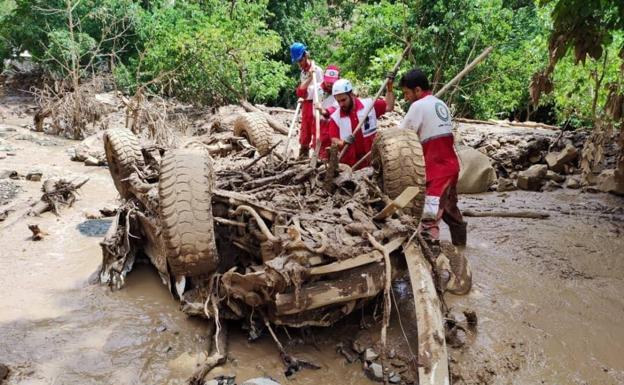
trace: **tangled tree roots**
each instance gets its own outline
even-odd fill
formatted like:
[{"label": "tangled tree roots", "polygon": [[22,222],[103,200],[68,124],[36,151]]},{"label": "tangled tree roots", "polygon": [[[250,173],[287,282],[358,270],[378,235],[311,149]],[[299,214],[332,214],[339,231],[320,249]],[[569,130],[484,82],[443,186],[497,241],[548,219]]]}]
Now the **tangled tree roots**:
[{"label": "tangled tree roots", "polygon": [[47,211],[51,211],[58,215],[60,207],[72,205],[76,199],[77,190],[85,184],[89,179],[85,178],[80,180],[69,181],[65,179],[50,179],[45,181],[42,188],[43,194],[40,201],[33,206],[29,212],[29,215],[39,215]]}]

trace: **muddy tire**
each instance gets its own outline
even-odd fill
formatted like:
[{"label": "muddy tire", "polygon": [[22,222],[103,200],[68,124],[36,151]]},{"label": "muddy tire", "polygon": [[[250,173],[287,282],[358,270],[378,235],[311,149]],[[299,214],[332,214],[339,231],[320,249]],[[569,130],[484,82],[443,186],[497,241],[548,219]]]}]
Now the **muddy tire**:
[{"label": "muddy tire", "polygon": [[418,222],[421,218],[425,199],[425,166],[422,148],[417,134],[413,131],[394,129],[388,129],[377,133],[372,150],[372,164],[378,174],[378,181],[383,192],[393,199],[402,193],[409,186],[419,187],[419,193],[403,211],[413,216]]},{"label": "muddy tire", "polygon": [[140,169],[144,167],[144,161],[139,144],[138,139],[131,131],[124,129],[109,129],[104,132],[103,139],[104,147],[110,174],[119,193],[123,199],[129,199],[132,195],[129,189],[129,183],[125,180],[134,172],[136,168]]},{"label": "muddy tire", "polygon": [[212,160],[206,151],[194,149],[178,149],[168,151],[162,159],[159,183],[160,215],[163,227],[162,234],[165,242],[167,259],[171,270],[174,275],[193,276],[215,272],[218,262],[218,255],[216,249],[211,199],[214,186],[214,178]]},{"label": "muddy tire", "polygon": [[268,154],[272,146],[273,131],[266,120],[266,118],[261,113],[254,112],[241,114],[239,118],[235,121],[234,128],[234,135],[245,137],[256,149],[261,156]]}]

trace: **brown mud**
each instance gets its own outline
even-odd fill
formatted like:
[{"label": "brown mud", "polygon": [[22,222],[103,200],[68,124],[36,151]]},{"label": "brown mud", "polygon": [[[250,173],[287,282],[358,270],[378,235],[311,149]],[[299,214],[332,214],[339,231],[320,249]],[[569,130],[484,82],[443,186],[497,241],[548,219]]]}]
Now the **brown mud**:
[{"label": "brown mud", "polygon": [[[105,167],[89,167],[70,161],[67,150],[78,143],[31,132],[20,126],[33,122],[27,115],[17,116],[13,105],[3,104],[0,126],[16,129],[2,135],[3,145],[10,145],[15,155],[0,159],[0,171],[15,170],[24,175],[35,169],[43,172],[43,179],[54,176],[89,177],[73,207],[63,209],[59,217],[47,212],[38,218],[23,217],[30,204],[40,198],[41,181],[10,180],[19,189],[0,210],[13,209],[0,225],[0,362],[11,368],[7,384],[183,384],[192,373],[206,343],[207,321],[185,317],[151,266],[140,265],[131,272],[122,291],[114,291],[89,283],[101,260],[100,241],[108,219],[87,221],[86,215],[106,206],[114,206],[117,193]],[[472,308],[479,318],[478,334],[465,336],[465,346],[450,350],[455,383],[464,384],[624,384],[624,272],[623,199],[605,194],[583,194],[569,189],[550,193],[511,192],[504,194],[492,193],[460,197],[462,207],[477,211],[494,210],[527,210],[550,213],[549,219],[470,218],[467,252],[473,271],[473,288],[471,294],[461,297],[446,296],[453,315]],[[276,347],[267,335],[252,343],[239,328],[232,328],[229,359],[225,367],[215,369],[207,378],[222,374],[235,374],[238,380],[267,375],[285,384],[370,384],[359,362],[348,364],[336,348],[336,343],[353,338],[360,325],[343,323],[332,329],[310,335],[290,332],[289,353],[322,366],[319,371],[305,370],[286,380]],[[400,350],[407,348],[395,316],[389,332]],[[41,242],[31,242],[28,224],[36,224],[49,234]],[[416,335],[407,315],[401,317],[408,338]],[[41,145],[51,139],[56,145]],[[375,328],[369,333],[378,338]]]}]

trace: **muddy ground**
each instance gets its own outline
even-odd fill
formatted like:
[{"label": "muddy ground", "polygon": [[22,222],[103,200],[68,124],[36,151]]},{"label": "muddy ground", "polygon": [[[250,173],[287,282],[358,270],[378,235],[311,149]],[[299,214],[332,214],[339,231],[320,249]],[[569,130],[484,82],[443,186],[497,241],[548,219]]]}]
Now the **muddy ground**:
[{"label": "muddy ground", "polygon": [[[22,126],[31,123],[26,100],[14,99],[0,100],[0,177],[7,170],[24,175],[37,169],[45,176],[85,176],[91,179],[81,190],[79,200],[58,218],[49,212],[39,218],[23,217],[30,203],[39,199],[41,182],[0,178],[0,213],[12,210],[0,226],[0,362],[10,367],[7,384],[183,384],[193,370],[206,341],[206,321],[186,318],[150,266],[139,266],[129,275],[125,289],[115,292],[89,282],[101,259],[99,242],[110,220],[86,220],[101,207],[114,205],[117,195],[106,167],[89,167],[70,161],[68,151],[76,142],[34,133]],[[478,334],[467,336],[465,346],[451,351],[456,384],[624,384],[624,235],[624,199],[605,194],[590,194],[565,189],[547,193],[529,192],[489,193],[461,197],[461,207],[476,210],[527,210],[550,213],[549,219],[469,218],[469,243],[465,250],[472,265],[474,286],[469,296],[447,298],[455,313],[474,308],[479,318]],[[321,366],[320,371],[305,370],[287,380],[275,346],[266,335],[253,343],[235,326],[230,341],[230,358],[226,366],[215,370],[212,375],[235,374],[238,380],[267,375],[285,384],[370,384],[359,363],[348,364],[336,350],[336,343],[349,340],[368,319],[355,317],[330,330],[316,331],[311,335],[290,332],[290,351]],[[33,223],[49,233],[42,241],[32,242],[27,225]],[[396,316],[391,329],[394,342],[405,346]],[[415,332],[409,324],[409,316],[401,316],[408,338]]]}]

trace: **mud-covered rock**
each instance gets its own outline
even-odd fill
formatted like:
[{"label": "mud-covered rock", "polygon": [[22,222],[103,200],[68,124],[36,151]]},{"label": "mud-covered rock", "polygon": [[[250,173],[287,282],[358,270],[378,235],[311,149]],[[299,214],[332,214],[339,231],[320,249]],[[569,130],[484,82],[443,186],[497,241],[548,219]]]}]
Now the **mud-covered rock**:
[{"label": "mud-covered rock", "polygon": [[617,179],[616,170],[610,169],[602,172],[598,176],[596,180],[596,187],[599,191],[604,192],[611,193],[619,195],[624,195],[624,178]]},{"label": "mud-covered rock", "polygon": [[519,175],[522,175],[530,177],[542,179],[546,177],[548,169],[546,165],[538,164],[540,165],[534,165],[530,167],[526,170],[519,173]]},{"label": "mud-covered rock", "polygon": [[371,380],[378,381],[382,381],[383,379],[383,369],[381,365],[377,363],[373,363],[365,366],[366,373]]},{"label": "mud-covered rock", "polygon": [[91,156],[89,156],[84,160],[84,164],[87,166],[98,166],[105,162],[102,161],[104,160],[101,160],[95,157]]},{"label": "mud-covered rock", "polygon": [[546,172],[545,179],[546,179],[550,181],[553,181],[557,183],[561,183],[565,182],[566,178],[566,177],[555,172],[551,170],[549,170]]},{"label": "mud-covered rock", "polygon": [[534,191],[540,191],[542,187],[547,171],[547,166],[539,164],[540,165],[534,165],[530,167],[526,170],[519,173],[518,178],[516,183],[517,187],[523,190]]},{"label": "mud-covered rock", "polygon": [[481,152],[469,147],[462,146],[456,151],[460,160],[461,167],[457,189],[458,193],[465,193],[465,194],[486,192],[496,179],[496,173],[491,164],[490,158]]},{"label": "mud-covered rock", "polygon": [[505,192],[518,190],[512,179],[506,178],[499,178],[497,182],[497,186],[496,191],[499,192]]},{"label": "mud-covered rock", "polygon": [[571,189],[578,189],[581,187],[581,183],[579,178],[576,176],[570,176],[569,178],[568,176],[566,183],[565,182],[565,187]]},{"label": "mud-covered rock", "polygon": [[401,382],[401,375],[397,373],[391,373],[391,374],[388,379],[388,382],[393,384],[397,384]]},{"label": "mud-covered rock", "polygon": [[103,141],[103,131],[99,132],[90,136],[85,139],[73,149],[74,152],[70,160],[81,162],[85,162],[89,158],[96,158],[99,164],[105,162],[105,157]]},{"label": "mud-covered rock", "polygon": [[43,173],[39,171],[30,171],[26,176],[26,180],[33,181],[41,181]]},{"label": "mud-covered rock", "polygon": [[576,160],[578,156],[578,151],[572,144],[567,144],[563,150],[559,152],[551,152],[546,155],[545,159],[548,166],[551,170],[558,172],[564,171],[564,166]]},{"label": "mud-covered rock", "polygon": [[375,352],[372,348],[369,348],[365,350],[363,357],[365,361],[367,361],[371,362],[375,360],[379,357],[379,354]]}]

